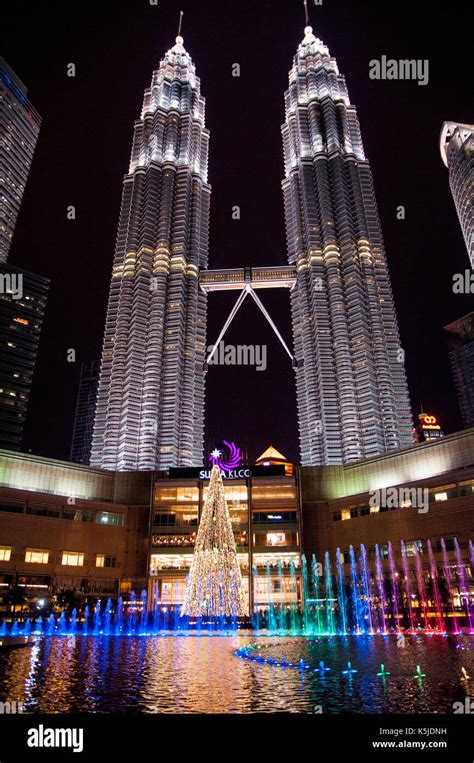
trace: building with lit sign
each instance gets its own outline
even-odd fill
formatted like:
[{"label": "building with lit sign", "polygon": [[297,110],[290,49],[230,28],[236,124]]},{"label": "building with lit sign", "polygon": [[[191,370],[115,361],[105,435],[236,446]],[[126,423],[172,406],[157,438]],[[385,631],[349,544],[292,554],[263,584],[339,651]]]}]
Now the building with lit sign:
[{"label": "building with lit sign", "polygon": [[[283,603],[299,601],[301,596],[301,534],[296,475],[286,473],[283,465],[266,468],[260,465],[250,466],[237,465],[233,470],[222,469],[226,497],[235,537],[244,586],[250,609],[266,609],[268,602]],[[183,600],[186,580],[191,563],[195,538],[207,492],[210,470],[195,470],[195,475],[187,478],[181,475],[187,470],[173,469],[167,476],[156,478],[154,488],[150,543],[149,598],[169,607],[181,606]],[[212,458],[218,459],[217,453],[213,452]]]},{"label": "building with lit sign", "polygon": [[[285,607],[302,599],[303,552],[309,565],[312,555],[321,563],[327,551],[332,560],[339,548],[345,576],[350,577],[349,546],[364,543],[369,561],[373,562],[376,544],[380,550],[382,569],[388,574],[387,548],[390,541],[399,568],[401,540],[405,543],[409,573],[414,576],[416,557],[424,574],[429,575],[429,539],[435,564],[449,566],[455,582],[460,561],[465,565],[467,588],[474,597],[474,572],[470,566],[470,543],[474,537],[474,428],[395,453],[386,454],[351,465],[299,467],[289,476],[282,466],[250,466],[251,476],[224,481],[246,595],[254,612],[264,613],[270,605]],[[150,608],[156,601],[166,612],[177,611],[182,603],[195,540],[208,485],[198,472],[191,476],[160,472],[116,472],[1,450],[0,455],[0,600],[20,586],[29,602],[45,597],[56,598],[66,592],[80,600],[92,602],[100,595],[130,597],[132,591],[148,590]],[[401,497],[399,501],[386,502],[390,490]],[[423,505],[417,505],[416,495],[423,496]]]},{"label": "building with lit sign", "polygon": [[444,434],[438,421],[434,415],[421,412],[418,417],[420,423],[416,429],[416,433],[419,441],[424,440],[422,441],[429,442],[438,439],[444,436]]}]

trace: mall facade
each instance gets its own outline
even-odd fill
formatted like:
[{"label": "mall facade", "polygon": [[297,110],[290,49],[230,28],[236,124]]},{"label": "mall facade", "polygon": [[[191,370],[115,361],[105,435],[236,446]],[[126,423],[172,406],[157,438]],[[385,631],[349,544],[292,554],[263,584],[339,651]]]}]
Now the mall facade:
[{"label": "mall facade", "polygon": [[[442,567],[441,541],[444,537],[448,563],[455,574],[460,555],[472,597],[474,593],[473,568],[469,541],[474,540],[474,428],[430,442],[344,466],[294,467],[271,447],[252,465],[223,471],[225,490],[250,611],[264,610],[270,602],[286,606],[302,601],[302,554],[322,561],[327,550],[332,559],[339,548],[349,578],[349,546],[364,544],[370,561],[378,544],[384,569],[388,564],[385,551],[389,540],[399,556],[400,541],[404,540],[409,567],[415,575],[415,545],[424,570],[428,572],[427,542],[430,538],[437,564]],[[167,472],[115,472],[9,451],[0,451],[0,613],[11,606],[12,591],[23,591],[23,607],[70,592],[79,600],[124,596],[125,601],[133,591],[147,590],[150,606],[175,607],[181,605],[209,480],[209,469],[171,469]]]}]

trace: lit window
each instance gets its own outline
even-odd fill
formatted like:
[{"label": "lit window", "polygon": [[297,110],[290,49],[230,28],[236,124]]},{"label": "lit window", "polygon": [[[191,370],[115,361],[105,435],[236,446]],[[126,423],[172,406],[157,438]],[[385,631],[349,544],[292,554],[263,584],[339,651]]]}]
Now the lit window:
[{"label": "lit window", "polygon": [[83,566],[84,562],[84,553],[78,552],[68,552],[64,551],[62,557],[62,565],[71,566]]},{"label": "lit window", "polygon": [[351,513],[350,509],[342,509],[341,514],[341,519],[344,520],[349,520],[351,517]]},{"label": "lit window", "polygon": [[266,546],[283,546],[287,545],[286,540],[286,533],[266,533]]},{"label": "lit window", "polygon": [[445,501],[449,498],[448,497],[447,492],[443,492],[439,493],[435,493],[434,497],[436,502]]},{"label": "lit window", "polygon": [[49,559],[49,551],[39,550],[27,549],[25,555],[25,562],[30,563],[47,564]]},{"label": "lit window", "polygon": [[98,511],[95,516],[96,523],[109,525],[110,526],[123,526],[124,522],[124,515],[116,513],[102,511]]},{"label": "lit window", "polygon": [[380,509],[380,507],[378,506],[370,506],[370,513],[379,513]]},{"label": "lit window", "polygon": [[96,559],[96,567],[107,568],[115,568],[117,565],[117,557],[108,555],[101,554],[97,554]]},{"label": "lit window", "polygon": [[9,547],[6,547],[0,546],[0,561],[10,561],[11,555],[11,550],[13,550]]}]

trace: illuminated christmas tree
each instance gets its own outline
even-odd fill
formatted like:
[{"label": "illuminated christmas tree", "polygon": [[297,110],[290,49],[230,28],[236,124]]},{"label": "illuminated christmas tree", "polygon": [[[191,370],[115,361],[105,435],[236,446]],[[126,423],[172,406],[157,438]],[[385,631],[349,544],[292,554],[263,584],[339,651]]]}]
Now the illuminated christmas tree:
[{"label": "illuminated christmas tree", "polygon": [[219,468],[215,465],[212,469],[208,491],[196,539],[195,548],[186,590],[185,598],[180,615],[220,617],[243,616],[247,614],[240,570],[236,553],[236,546],[231,521],[226,502],[224,487]]}]

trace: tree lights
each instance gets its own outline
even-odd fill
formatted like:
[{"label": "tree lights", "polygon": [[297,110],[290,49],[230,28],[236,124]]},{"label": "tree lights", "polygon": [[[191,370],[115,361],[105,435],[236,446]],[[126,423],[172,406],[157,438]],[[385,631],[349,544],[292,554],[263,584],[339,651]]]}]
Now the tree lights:
[{"label": "tree lights", "polygon": [[204,616],[217,617],[235,617],[247,615],[240,569],[237,559],[235,541],[231,521],[226,502],[223,483],[218,466],[213,466],[208,491],[197,535],[194,553],[181,614],[196,617]]}]

